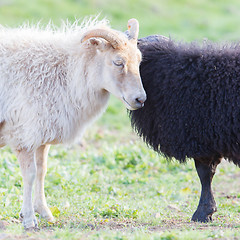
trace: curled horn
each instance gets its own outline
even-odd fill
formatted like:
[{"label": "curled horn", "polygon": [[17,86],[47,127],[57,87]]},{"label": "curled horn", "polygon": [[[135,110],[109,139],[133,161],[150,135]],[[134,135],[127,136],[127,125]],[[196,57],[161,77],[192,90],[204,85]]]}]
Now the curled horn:
[{"label": "curled horn", "polygon": [[133,18],[134,19],[130,19],[128,22],[128,35],[130,40],[132,39],[136,41],[137,41],[138,36],[139,32],[139,24],[137,20]]},{"label": "curled horn", "polygon": [[99,37],[104,39],[110,43],[114,49],[119,48],[124,44],[123,41],[120,40],[117,34],[114,33],[104,29],[94,29],[89,31],[84,34],[81,40],[81,44],[82,43],[90,38],[95,37]]}]

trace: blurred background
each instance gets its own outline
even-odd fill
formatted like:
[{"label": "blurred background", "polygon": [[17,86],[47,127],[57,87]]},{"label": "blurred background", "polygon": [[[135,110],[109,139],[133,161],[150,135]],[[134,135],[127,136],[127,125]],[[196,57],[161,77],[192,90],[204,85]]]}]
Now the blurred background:
[{"label": "blurred background", "polygon": [[206,38],[213,40],[234,40],[239,39],[240,7],[240,1],[236,0],[178,0],[85,0],[0,0],[0,23],[4,25],[13,26],[17,26],[26,21],[47,23],[51,19],[57,26],[63,20],[68,19],[72,21],[76,18],[81,19],[87,16],[100,14],[100,18],[106,17],[110,20],[112,27],[119,29],[125,30],[127,19],[134,17],[140,21],[140,37],[156,33],[160,34],[169,35],[174,38],[182,40],[192,40]]}]

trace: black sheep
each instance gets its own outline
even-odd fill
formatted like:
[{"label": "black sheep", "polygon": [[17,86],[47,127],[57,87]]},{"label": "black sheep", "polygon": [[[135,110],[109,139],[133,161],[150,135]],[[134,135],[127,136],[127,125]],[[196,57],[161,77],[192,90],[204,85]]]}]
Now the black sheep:
[{"label": "black sheep", "polygon": [[211,183],[217,166],[223,157],[240,166],[240,44],[219,45],[205,41],[201,43],[177,43],[167,38],[155,35],[140,39],[138,44],[143,56],[143,60],[140,66],[140,73],[147,96],[147,101],[142,109],[130,112],[132,126],[145,141],[149,145],[157,152],[162,152],[168,158],[175,158],[181,162],[185,162],[187,158],[193,158],[202,187],[201,195],[198,207],[192,217],[193,221],[207,222],[212,220],[212,214],[217,210],[211,187]]}]

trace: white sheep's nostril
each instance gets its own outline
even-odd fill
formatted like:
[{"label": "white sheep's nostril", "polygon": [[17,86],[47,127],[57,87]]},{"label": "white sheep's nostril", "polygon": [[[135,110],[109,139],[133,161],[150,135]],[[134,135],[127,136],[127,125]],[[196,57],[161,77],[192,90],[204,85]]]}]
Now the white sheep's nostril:
[{"label": "white sheep's nostril", "polygon": [[137,98],[135,99],[137,103],[139,103],[143,104],[145,101],[145,100],[141,98]]},{"label": "white sheep's nostril", "polygon": [[143,97],[139,97],[135,99],[136,105],[140,106],[138,107],[143,107],[144,105],[145,100],[146,102],[146,96],[141,96]]},{"label": "white sheep's nostril", "polygon": [[145,94],[140,97],[138,97],[134,100],[137,102],[143,104],[146,100],[146,95]]}]

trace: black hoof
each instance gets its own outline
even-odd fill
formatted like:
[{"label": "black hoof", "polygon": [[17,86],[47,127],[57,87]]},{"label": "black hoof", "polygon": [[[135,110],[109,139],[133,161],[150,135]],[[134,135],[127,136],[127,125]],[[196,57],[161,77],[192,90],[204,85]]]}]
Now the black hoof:
[{"label": "black hoof", "polygon": [[196,212],[195,212],[192,217],[191,221],[198,222],[206,223],[208,222],[212,222],[212,214],[206,215],[203,213],[199,214]]},{"label": "black hoof", "polygon": [[212,222],[212,218],[213,212],[214,214],[217,210],[217,209],[216,205],[211,207],[204,205],[199,205],[197,209],[193,215],[191,220],[195,222],[204,222],[202,223]]}]

